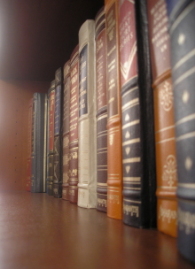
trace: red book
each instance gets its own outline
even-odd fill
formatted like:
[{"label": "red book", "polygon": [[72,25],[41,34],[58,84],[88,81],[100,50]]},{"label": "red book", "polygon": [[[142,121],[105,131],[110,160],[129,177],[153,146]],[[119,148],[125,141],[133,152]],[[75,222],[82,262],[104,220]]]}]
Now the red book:
[{"label": "red book", "polygon": [[70,61],[68,60],[65,64],[63,69],[64,75],[64,91],[63,110],[63,175],[62,194],[62,199],[67,200],[69,200],[69,130],[70,130],[69,126],[70,122],[69,118],[70,110],[69,112],[70,106]]}]

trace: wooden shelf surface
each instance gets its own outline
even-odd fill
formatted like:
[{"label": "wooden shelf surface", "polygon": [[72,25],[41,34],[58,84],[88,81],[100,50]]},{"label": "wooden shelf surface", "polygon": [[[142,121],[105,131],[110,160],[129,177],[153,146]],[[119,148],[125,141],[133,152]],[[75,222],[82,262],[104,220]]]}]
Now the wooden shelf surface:
[{"label": "wooden shelf surface", "polygon": [[178,252],[176,246],[176,240],[155,230],[143,230],[130,227],[125,225],[120,221],[109,218],[103,213],[96,211],[96,209],[84,209],[65,201],[51,197],[46,194],[33,194],[26,192],[0,192],[0,268],[3,269],[44,269],[89,269],[104,268],[113,269],[118,268],[145,269],[143,268],[156,269],[190,269],[195,268],[195,266],[183,258]]}]

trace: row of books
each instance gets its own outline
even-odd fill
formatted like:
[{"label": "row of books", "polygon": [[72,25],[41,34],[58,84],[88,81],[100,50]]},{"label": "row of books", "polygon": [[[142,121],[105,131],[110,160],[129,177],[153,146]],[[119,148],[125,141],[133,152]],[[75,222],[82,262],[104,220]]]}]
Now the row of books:
[{"label": "row of books", "polygon": [[105,5],[97,14],[95,20],[86,20],[80,28],[78,43],[64,67],[57,70],[47,95],[35,93],[29,109],[33,114],[29,139],[32,145],[29,149],[28,168],[32,173],[27,182],[27,189],[33,192],[44,192],[87,208],[95,208],[106,213],[110,217],[123,220],[125,224],[142,228],[155,228],[157,223],[157,229],[174,237],[178,236],[178,244],[180,252],[189,259],[195,262],[195,185],[194,172],[195,149],[194,102],[195,38],[192,31],[195,24],[195,2],[190,0],[168,1],[166,6],[165,0],[130,1],[126,0],[105,0]]}]

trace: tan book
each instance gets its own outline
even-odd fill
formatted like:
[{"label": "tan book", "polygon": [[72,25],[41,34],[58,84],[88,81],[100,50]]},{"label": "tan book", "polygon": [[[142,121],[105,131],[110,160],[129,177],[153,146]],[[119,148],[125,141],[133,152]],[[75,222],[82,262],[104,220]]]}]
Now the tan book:
[{"label": "tan book", "polygon": [[95,25],[93,20],[87,20],[81,25],[79,32],[79,162],[79,172],[78,195],[78,206],[89,208],[96,208],[97,199],[96,198],[96,177],[97,179],[96,170],[96,117],[95,113],[96,109],[95,90]]}]

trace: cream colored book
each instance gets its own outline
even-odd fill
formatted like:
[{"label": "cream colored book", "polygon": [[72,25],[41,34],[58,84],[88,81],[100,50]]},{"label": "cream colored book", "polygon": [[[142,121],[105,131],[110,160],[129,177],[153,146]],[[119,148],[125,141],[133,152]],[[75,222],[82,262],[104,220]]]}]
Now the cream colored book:
[{"label": "cream colored book", "polygon": [[97,173],[96,164],[96,117],[95,113],[96,109],[95,88],[95,24],[93,20],[86,20],[80,28],[79,33],[79,172],[78,195],[78,206],[88,208],[96,208],[97,199],[96,196]]}]

